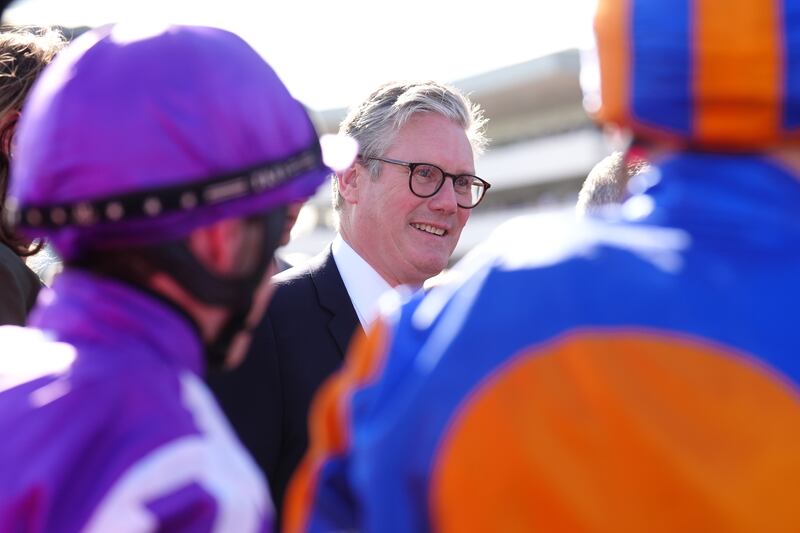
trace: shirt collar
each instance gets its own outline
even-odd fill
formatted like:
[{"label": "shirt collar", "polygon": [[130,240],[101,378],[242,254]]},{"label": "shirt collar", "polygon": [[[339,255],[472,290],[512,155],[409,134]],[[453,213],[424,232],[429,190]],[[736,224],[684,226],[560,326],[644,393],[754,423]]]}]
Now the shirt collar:
[{"label": "shirt collar", "polygon": [[332,244],[332,253],[335,262],[362,327],[366,329],[377,313],[379,300],[382,295],[392,288],[367,262],[346,243],[339,233],[337,234]]}]

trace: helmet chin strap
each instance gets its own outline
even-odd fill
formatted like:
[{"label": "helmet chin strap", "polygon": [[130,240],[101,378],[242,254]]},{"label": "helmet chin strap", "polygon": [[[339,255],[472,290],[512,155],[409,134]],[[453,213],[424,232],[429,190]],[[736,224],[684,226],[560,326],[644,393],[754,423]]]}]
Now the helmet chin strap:
[{"label": "helmet chin strap", "polygon": [[153,265],[169,274],[186,291],[199,301],[212,306],[226,308],[229,312],[229,316],[214,339],[205,343],[204,347],[208,369],[216,369],[223,366],[230,346],[237,334],[248,330],[247,319],[253,304],[253,298],[267,271],[277,248],[285,225],[286,206],[274,209],[263,215],[246,219],[248,223],[261,225],[262,231],[261,245],[255,265],[251,272],[239,277],[221,276],[210,271],[199,261],[184,242],[154,247],[147,255]]},{"label": "helmet chin strap", "polygon": [[229,351],[229,349],[235,338],[239,333],[248,332],[254,328],[247,325],[247,318],[249,313],[249,309],[240,309],[233,311],[214,340],[204,344],[204,349],[206,361],[209,370],[218,370],[224,367]]}]

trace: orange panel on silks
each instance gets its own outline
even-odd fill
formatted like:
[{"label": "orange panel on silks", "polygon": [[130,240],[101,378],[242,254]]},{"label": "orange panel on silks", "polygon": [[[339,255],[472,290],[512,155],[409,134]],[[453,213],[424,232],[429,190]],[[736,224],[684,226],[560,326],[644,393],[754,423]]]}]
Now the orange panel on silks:
[{"label": "orange panel on silks", "polygon": [[383,323],[377,321],[371,330],[369,338],[361,334],[355,335],[347,362],[343,369],[325,382],[316,395],[309,414],[309,436],[311,441],[305,457],[296,471],[287,491],[287,499],[284,511],[284,530],[288,532],[306,531],[310,529],[311,508],[316,497],[315,493],[321,472],[326,462],[335,461],[345,453],[350,444],[350,414],[347,401],[358,388],[366,386],[377,378],[385,362],[385,345],[388,341],[388,333]]},{"label": "orange panel on silks", "polygon": [[800,397],[782,378],[752,358],[701,340],[648,332],[582,333],[571,333],[534,350],[520,354],[495,370],[460,406],[435,456],[430,496],[431,523],[436,531],[631,531],[782,531],[800,521],[797,487],[800,476]]},{"label": "orange panel on silks", "polygon": [[[734,144],[749,145],[753,139],[774,139],[781,130],[781,114],[784,88],[783,77],[783,33],[781,23],[781,0],[765,0],[756,3],[749,0],[707,0],[696,4],[693,30],[695,42],[694,53],[695,130],[700,139],[727,139]],[[749,61],[742,61],[742,49],[750,57]]]},{"label": "orange panel on silks", "polygon": [[599,61],[604,67],[600,90],[602,97],[602,107],[599,112],[598,119],[605,121],[629,121],[630,82],[630,43],[622,37],[630,34],[630,0],[621,0],[613,2],[604,2],[598,6],[595,24],[595,31],[599,32],[597,52]]}]

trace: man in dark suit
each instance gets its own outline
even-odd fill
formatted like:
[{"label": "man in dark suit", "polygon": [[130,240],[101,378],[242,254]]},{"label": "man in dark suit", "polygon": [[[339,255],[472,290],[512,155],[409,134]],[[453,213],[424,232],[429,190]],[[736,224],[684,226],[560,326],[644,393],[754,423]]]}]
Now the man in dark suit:
[{"label": "man in dark suit", "polygon": [[323,381],[341,365],[352,335],[366,327],[376,310],[381,293],[403,284],[418,287],[445,268],[472,209],[479,203],[490,184],[475,176],[474,159],[486,143],[482,130],[485,122],[479,109],[454,88],[432,82],[416,83],[391,83],[380,87],[346,117],[339,130],[359,142],[359,156],[351,166],[332,177],[334,206],[339,216],[339,232],[331,245],[308,263],[275,276],[276,291],[264,320],[259,326],[247,360],[233,373],[210,377],[210,383],[234,427],[267,476],[278,510],[289,479],[308,445],[307,418],[311,397]]}]

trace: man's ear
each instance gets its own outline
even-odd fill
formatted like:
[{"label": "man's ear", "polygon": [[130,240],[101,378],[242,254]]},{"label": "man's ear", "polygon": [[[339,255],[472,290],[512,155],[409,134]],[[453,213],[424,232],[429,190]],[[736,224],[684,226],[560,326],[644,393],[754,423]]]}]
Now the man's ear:
[{"label": "man's ear", "polygon": [[240,249],[243,236],[242,220],[236,219],[224,219],[211,225],[202,227],[192,232],[187,239],[189,248],[198,259],[209,271],[219,274],[228,274],[236,270],[236,263],[239,255],[236,251]]},{"label": "man's ear", "polygon": [[358,196],[359,191],[358,186],[360,180],[365,178],[366,169],[356,162],[353,162],[346,170],[336,172],[338,184],[339,193],[347,203],[353,204],[357,204],[359,199]]}]

